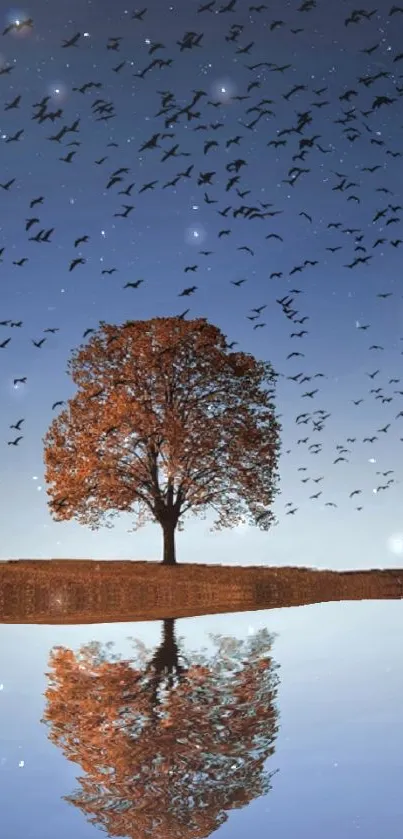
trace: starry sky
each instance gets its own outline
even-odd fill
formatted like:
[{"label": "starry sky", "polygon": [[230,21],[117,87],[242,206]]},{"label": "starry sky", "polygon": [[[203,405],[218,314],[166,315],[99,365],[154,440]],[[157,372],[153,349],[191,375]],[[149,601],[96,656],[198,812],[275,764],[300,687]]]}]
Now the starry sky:
[{"label": "starry sky", "polygon": [[59,406],[75,394],[65,368],[72,349],[85,342],[84,333],[104,320],[113,323],[163,316],[207,317],[244,351],[271,362],[278,373],[277,402],[282,424],[281,491],[274,504],[278,523],[268,534],[246,526],[211,534],[212,517],[185,519],[185,531],[177,535],[177,560],[195,562],[310,565],[339,568],[384,566],[402,563],[401,486],[403,442],[403,296],[401,291],[403,74],[403,9],[383,0],[357,13],[353,3],[316,0],[284,2],[157,2],[135,9],[122,0],[55,4],[37,0],[34,6],[4,8],[0,44],[0,344],[1,442],[0,475],[2,557],[161,558],[160,526],[151,524],[133,534],[131,515],[123,515],[112,530],[91,531],[73,522],[54,523],[47,508],[42,439]]}]

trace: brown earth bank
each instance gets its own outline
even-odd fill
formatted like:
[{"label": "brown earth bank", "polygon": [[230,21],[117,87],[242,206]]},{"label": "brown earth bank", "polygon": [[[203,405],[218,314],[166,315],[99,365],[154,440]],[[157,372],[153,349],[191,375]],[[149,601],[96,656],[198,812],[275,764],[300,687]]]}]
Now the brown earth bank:
[{"label": "brown earth bank", "polygon": [[277,567],[180,564],[170,567],[151,561],[69,559],[29,560],[30,559],[0,561],[0,623],[43,624],[75,624],[121,622],[187,617],[208,614],[272,609],[341,600],[398,599],[403,598],[403,569],[382,569],[335,571],[295,566]]},{"label": "brown earth bank", "polygon": [[277,567],[180,564],[171,567],[150,561],[71,559],[21,559],[0,562],[0,623],[55,624],[103,623],[122,621],[157,620],[170,617],[189,617],[198,615],[272,609],[338,600],[378,600],[403,598],[403,569],[374,569],[362,571],[334,571],[296,566]]}]

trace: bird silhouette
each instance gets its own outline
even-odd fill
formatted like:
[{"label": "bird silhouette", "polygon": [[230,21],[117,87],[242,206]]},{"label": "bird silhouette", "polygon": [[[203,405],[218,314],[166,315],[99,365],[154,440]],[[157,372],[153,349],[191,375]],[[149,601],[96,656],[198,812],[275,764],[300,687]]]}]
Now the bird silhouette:
[{"label": "bird silhouette", "polygon": [[73,46],[77,46],[79,40],[81,36],[81,32],[77,32],[72,38],[68,40],[64,40],[62,44],[62,48],[72,47]]},{"label": "bird silhouette", "polygon": [[83,258],[79,257],[72,260],[71,260],[69,267],[69,272],[73,271],[79,264],[85,264],[86,260]]},{"label": "bird silhouette", "polygon": [[89,240],[89,236],[87,235],[83,235],[75,240],[74,245],[74,247],[78,247],[79,245],[83,243],[87,243]]},{"label": "bird silhouette", "polygon": [[12,429],[19,430],[17,431],[21,430],[21,426],[22,424],[25,420],[24,418],[20,418],[16,423],[9,426]]},{"label": "bird silhouette", "polygon": [[143,279],[140,279],[134,282],[127,282],[124,286],[124,288],[133,288],[135,289],[139,287],[144,281]]},{"label": "bird silhouette", "polygon": [[134,20],[143,21],[144,16],[147,12],[147,8],[146,7],[139,11],[137,10],[132,13],[131,19]]},{"label": "bird silhouette", "polygon": [[192,294],[197,290],[197,286],[193,286],[191,287],[186,288],[177,296],[188,296]]}]

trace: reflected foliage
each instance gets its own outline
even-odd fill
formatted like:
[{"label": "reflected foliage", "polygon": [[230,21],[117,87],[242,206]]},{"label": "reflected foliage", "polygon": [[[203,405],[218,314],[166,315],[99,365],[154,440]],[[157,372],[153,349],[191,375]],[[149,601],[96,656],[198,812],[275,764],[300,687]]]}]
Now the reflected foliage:
[{"label": "reflected foliage", "polygon": [[263,630],[243,641],[218,635],[210,636],[217,650],[209,660],[203,652],[187,657],[175,636],[174,619],[165,619],[162,641],[153,656],[143,644],[133,639],[134,656],[125,660],[115,653],[112,645],[87,644],[77,652],[65,647],[55,647],[50,655],[44,722],[49,726],[49,739],[61,749],[66,757],[80,765],[85,774],[78,779],[81,788],[65,798],[84,812],[89,821],[111,836],[192,839],[207,837],[226,821],[228,810],[242,807],[271,789],[271,774],[263,765],[273,753],[277,729],[277,666],[269,656],[274,636]]}]

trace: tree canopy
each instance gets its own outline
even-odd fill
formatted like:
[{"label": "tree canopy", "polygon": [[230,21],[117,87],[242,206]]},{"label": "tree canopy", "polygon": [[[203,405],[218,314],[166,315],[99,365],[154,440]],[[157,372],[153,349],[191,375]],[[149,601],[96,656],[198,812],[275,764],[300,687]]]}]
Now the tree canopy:
[{"label": "tree canopy", "polygon": [[86,344],[74,350],[68,364],[68,371],[78,391],[51,424],[44,438],[45,473],[52,514],[59,521],[73,518],[95,530],[125,510],[136,512],[135,529],[151,520],[159,521],[164,533],[164,561],[174,562],[174,530],[187,512],[205,514],[210,507],[218,514],[213,529],[236,526],[242,520],[268,530],[273,521],[271,506],[276,490],[280,427],[276,418],[273,399],[276,375],[269,362],[258,361],[249,353],[229,351],[224,333],[204,319],[188,320],[172,317],[127,322],[119,326],[103,323]]}]

